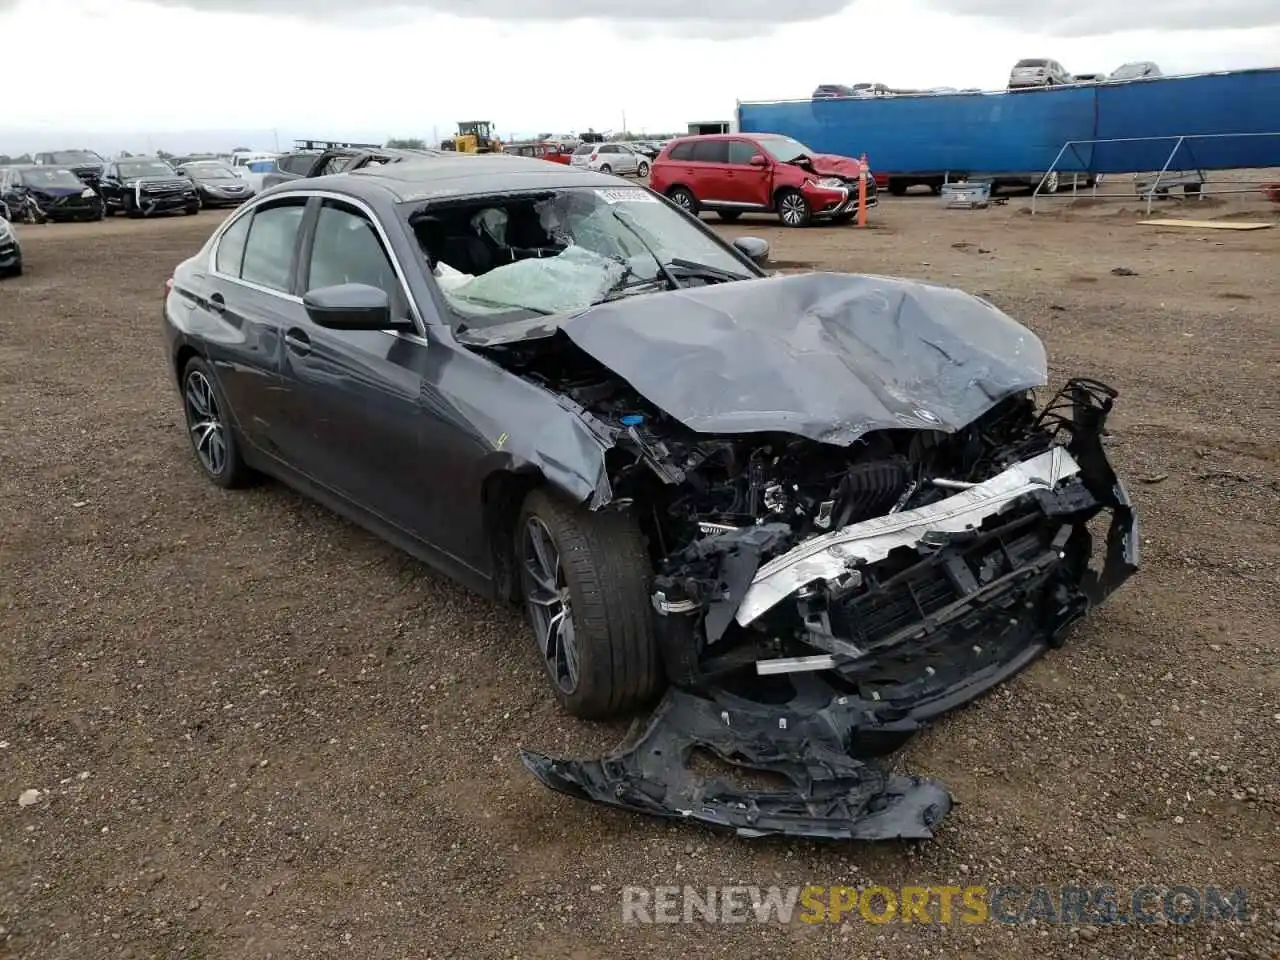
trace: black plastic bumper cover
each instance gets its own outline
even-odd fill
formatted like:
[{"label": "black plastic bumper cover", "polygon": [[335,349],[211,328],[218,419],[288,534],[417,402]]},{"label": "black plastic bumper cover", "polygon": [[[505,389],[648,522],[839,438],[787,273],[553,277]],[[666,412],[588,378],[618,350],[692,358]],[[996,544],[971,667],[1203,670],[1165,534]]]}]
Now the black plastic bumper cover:
[{"label": "black plastic bumper cover", "polygon": [[[765,705],[717,691],[707,698],[672,688],[648,720],[637,724],[617,752],[597,760],[563,761],[522,750],[521,759],[529,770],[548,787],[576,797],[632,811],[730,829],[747,838],[773,835],[844,840],[928,839],[952,807],[951,795],[940,782],[920,778],[888,775],[875,761],[855,759],[848,750],[851,713],[830,702],[801,697],[785,705]],[[720,760],[747,770],[763,771],[785,779],[789,785],[771,790],[746,790],[719,779],[700,777],[686,766],[694,750],[706,751]]]}]

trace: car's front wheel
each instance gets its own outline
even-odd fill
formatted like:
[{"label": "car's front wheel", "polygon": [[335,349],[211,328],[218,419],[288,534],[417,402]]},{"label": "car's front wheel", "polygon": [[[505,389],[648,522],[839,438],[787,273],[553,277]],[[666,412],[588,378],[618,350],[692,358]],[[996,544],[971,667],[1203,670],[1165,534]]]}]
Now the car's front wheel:
[{"label": "car's front wheel", "polygon": [[230,418],[230,411],[210,367],[203,359],[192,358],[184,369],[181,382],[185,420],[189,437],[199,466],[207,478],[217,485],[228,489],[243,486],[252,478],[252,472],[243,460]]},{"label": "car's front wheel", "polygon": [[809,203],[799,191],[789,190],[779,195],[777,202],[777,210],[780,220],[785,227],[805,227],[811,222],[812,213]]},{"label": "car's front wheel", "polygon": [[514,546],[522,597],[539,652],[556,698],[569,713],[584,718],[604,718],[624,714],[650,700],[660,687],[662,675],[653,627],[649,587],[652,573],[645,540],[633,518],[621,512],[594,512],[561,499],[545,489],[536,489],[526,497],[515,531]]}]

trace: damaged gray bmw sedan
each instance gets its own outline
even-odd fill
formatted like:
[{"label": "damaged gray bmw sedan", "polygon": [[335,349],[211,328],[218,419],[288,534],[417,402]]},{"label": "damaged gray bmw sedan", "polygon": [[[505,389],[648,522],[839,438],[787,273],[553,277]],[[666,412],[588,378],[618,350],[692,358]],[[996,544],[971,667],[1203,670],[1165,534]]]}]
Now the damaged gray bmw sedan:
[{"label": "damaged gray bmw sedan", "polygon": [[526,767],[548,787],[607,805],[761,835],[872,839],[929,837],[953,803],[941,782],[889,773],[884,760],[926,722],[977,697],[1065,640],[1068,631],[1139,567],[1137,518],[1102,444],[1116,392],[1096,381],[1073,378],[1041,405],[1034,392],[1048,383],[1045,350],[1036,336],[987,302],[954,289],[886,277],[824,273],[766,276],[766,243],[747,237],[730,244],[647,188],[534,160],[457,155],[280,185],[239,208],[171,278],[164,310],[170,357],[197,463],[212,482],[234,488],[263,473],[288,483],[480,592],[524,605],[552,692],[570,714],[600,719],[654,707],[612,755],[590,761],[521,754]]}]

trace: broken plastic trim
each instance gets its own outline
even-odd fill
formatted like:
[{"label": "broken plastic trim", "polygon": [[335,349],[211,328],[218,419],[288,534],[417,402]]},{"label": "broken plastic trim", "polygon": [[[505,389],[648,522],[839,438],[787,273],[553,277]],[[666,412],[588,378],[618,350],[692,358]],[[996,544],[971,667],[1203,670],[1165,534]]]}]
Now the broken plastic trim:
[{"label": "broken plastic trim", "polygon": [[917,546],[927,534],[957,533],[976,528],[1020,498],[1038,489],[1053,490],[1061,481],[1080,472],[1079,464],[1064,447],[1055,447],[1029,460],[1018,463],[992,478],[935,503],[863,521],[807,540],[759,569],[736,612],[737,623],[747,625],[808,584],[818,580],[832,580],[855,571],[856,566],[880,561],[896,548]]},{"label": "broken plastic trim", "polygon": [[[849,737],[858,725],[857,709],[843,707],[823,685],[798,683],[798,696],[784,705],[763,704],[716,690],[707,699],[673,687],[647,721],[637,722],[617,751],[596,761],[565,761],[521,750],[522,763],[546,786],[574,797],[644,814],[693,821],[749,837],[773,835],[839,840],[930,839],[953,805],[951,795],[940,781],[888,774],[876,761],[855,758],[849,754]],[[739,768],[773,773],[789,781],[789,789],[747,790],[719,779],[705,779],[690,772],[686,763],[697,748]]]}]

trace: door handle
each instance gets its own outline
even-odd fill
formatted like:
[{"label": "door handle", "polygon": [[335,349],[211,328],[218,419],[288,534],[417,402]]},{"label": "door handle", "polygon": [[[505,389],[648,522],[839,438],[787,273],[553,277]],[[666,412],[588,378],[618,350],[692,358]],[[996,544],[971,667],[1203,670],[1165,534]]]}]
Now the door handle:
[{"label": "door handle", "polygon": [[307,333],[301,329],[295,327],[286,331],[284,338],[286,344],[290,350],[300,355],[305,355],[311,351],[312,345],[309,337]]},{"label": "door handle", "polygon": [[225,300],[222,294],[214,292],[209,298],[209,307],[213,312],[221,314],[226,308]]}]

